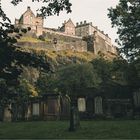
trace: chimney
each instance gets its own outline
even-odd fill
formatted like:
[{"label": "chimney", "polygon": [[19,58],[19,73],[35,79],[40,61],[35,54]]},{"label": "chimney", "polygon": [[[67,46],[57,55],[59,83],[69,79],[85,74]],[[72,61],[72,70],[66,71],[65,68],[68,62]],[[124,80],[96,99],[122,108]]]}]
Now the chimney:
[{"label": "chimney", "polygon": [[30,6],[29,7],[28,5],[27,10],[30,10]]},{"label": "chimney", "polygon": [[80,24],[77,22],[76,25],[77,26]]},{"label": "chimney", "polygon": [[84,24],[86,24],[86,20],[84,20]]},{"label": "chimney", "polygon": [[101,31],[102,34],[104,34],[104,31]]},{"label": "chimney", "polygon": [[106,35],[108,37],[109,37],[107,33]]},{"label": "chimney", "polygon": [[82,25],[83,24],[81,20],[80,25]]},{"label": "chimney", "polygon": [[95,26],[96,29],[98,29],[98,26]]}]

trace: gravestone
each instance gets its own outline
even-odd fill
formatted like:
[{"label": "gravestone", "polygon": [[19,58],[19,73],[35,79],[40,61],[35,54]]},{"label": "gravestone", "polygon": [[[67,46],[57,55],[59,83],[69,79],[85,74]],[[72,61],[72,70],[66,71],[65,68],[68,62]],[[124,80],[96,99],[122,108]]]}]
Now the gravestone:
[{"label": "gravestone", "polygon": [[85,98],[78,98],[78,109],[81,113],[82,112],[86,111],[86,103]]},{"label": "gravestone", "polygon": [[11,115],[12,117],[11,113],[11,109],[10,111],[11,107],[12,106],[8,106],[4,108],[4,112],[3,121],[6,122],[11,122]]},{"label": "gravestone", "polygon": [[33,113],[32,114],[36,116],[39,116],[39,103],[33,103]]},{"label": "gravestone", "polygon": [[102,101],[102,97],[98,96],[97,97],[96,96],[94,100],[95,106],[95,114],[99,115],[103,114]]}]

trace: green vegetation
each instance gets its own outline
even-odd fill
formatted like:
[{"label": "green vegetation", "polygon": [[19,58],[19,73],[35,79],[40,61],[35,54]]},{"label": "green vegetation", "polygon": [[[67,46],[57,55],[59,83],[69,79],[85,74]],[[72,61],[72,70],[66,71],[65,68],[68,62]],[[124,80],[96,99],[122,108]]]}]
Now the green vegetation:
[{"label": "green vegetation", "polygon": [[140,132],[139,134],[140,128],[140,121],[138,120],[133,121],[129,120],[124,120],[126,121],[81,121],[81,128],[75,132],[69,132],[67,127],[69,122],[65,121],[58,121],[52,122],[48,121],[44,122],[30,122],[10,123],[1,123],[0,126],[0,138],[16,138],[14,139],[21,138],[44,138],[67,139],[79,138],[80,140],[81,138],[88,139],[93,139],[97,138],[104,139],[140,139]]},{"label": "green vegetation", "polygon": [[[19,41],[26,41],[30,40],[32,42],[39,42],[40,40],[32,38],[22,37],[27,31],[31,30],[31,28],[23,29],[17,29],[19,28],[13,26],[9,18],[3,9],[3,6],[0,6],[1,19],[0,26],[0,85],[2,89],[1,91],[0,89],[0,96],[2,101],[2,97],[5,101],[4,102],[8,104],[10,103],[13,97],[17,95],[13,90],[17,88],[18,87],[20,82],[18,81],[19,75],[23,72],[22,69],[23,66],[31,66],[37,68],[39,68],[47,72],[51,70],[48,63],[44,62],[43,58],[27,52],[22,52],[17,49],[16,45],[13,44],[17,42],[17,40],[22,39]],[[72,12],[71,11],[71,6],[72,4],[67,0],[60,1],[56,0],[55,1],[47,0],[49,1],[44,1],[45,4],[46,2],[46,6],[41,5],[40,12],[41,16],[46,17],[52,15],[58,15],[60,12],[65,10],[68,13]],[[34,90],[34,87],[28,83],[27,83],[22,86],[24,87],[30,87],[30,91],[28,90],[30,92],[34,94],[38,93]],[[13,0],[9,1],[15,6],[19,4],[22,0]],[[41,0],[38,0],[38,2],[42,2]],[[2,5],[2,3],[0,0],[0,5]],[[34,2],[34,0],[31,1]]]},{"label": "green vegetation", "polygon": [[18,42],[29,42],[34,43],[43,42],[41,40],[30,36],[31,37],[27,36],[25,36],[21,37],[19,40],[18,38]]},{"label": "green vegetation", "polygon": [[95,57],[95,55],[93,53],[89,52],[74,52],[70,50],[65,50],[57,51],[50,49],[41,48],[37,47],[37,48],[30,47],[26,47],[21,49],[20,50],[20,51],[25,52],[27,52],[35,55],[36,57],[39,56],[43,57],[45,61],[50,63],[52,65],[57,66],[70,64],[75,63],[79,63],[79,64],[81,63],[88,62],[94,59]]},{"label": "green vegetation", "polygon": [[134,60],[140,56],[140,1],[138,0],[119,0],[119,1],[118,5],[114,8],[112,6],[109,10],[109,14],[108,15],[111,20],[112,24],[113,27],[117,27],[118,31],[117,32],[119,36],[119,41],[118,42],[121,47],[120,49],[121,53],[127,57],[129,59]]}]

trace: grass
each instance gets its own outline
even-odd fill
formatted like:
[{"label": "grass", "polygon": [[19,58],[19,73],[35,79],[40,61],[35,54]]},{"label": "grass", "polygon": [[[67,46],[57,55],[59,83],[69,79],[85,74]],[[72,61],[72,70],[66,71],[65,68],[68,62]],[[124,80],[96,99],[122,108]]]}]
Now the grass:
[{"label": "grass", "polygon": [[139,139],[140,137],[140,120],[126,120],[124,121],[81,121],[81,128],[79,129],[75,132],[69,132],[68,130],[69,122],[67,121],[47,121],[27,122],[7,123],[0,123],[0,138],[24,138],[22,139],[29,138],[43,138],[68,139],[94,139],[98,138],[103,139]]},{"label": "grass", "polygon": [[21,37],[19,40],[18,38],[18,42],[28,42],[35,43],[42,42],[42,41],[36,38],[25,36]]},{"label": "grass", "polygon": [[53,60],[57,61],[57,60],[59,57],[64,58],[71,58],[75,57],[80,60],[82,61],[83,60],[84,62],[88,62],[94,59],[95,57],[93,53],[89,52],[74,52],[70,50],[66,50],[56,51],[52,49],[38,48],[40,47],[36,48],[30,47],[24,47],[26,48],[22,48],[22,51],[34,53],[39,55],[43,55],[52,59]]}]

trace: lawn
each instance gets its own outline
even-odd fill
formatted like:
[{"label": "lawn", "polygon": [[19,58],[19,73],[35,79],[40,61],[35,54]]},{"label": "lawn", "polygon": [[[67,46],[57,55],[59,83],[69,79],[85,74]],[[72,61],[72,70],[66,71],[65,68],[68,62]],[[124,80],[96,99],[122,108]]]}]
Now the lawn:
[{"label": "lawn", "polygon": [[49,138],[62,139],[66,138],[73,139],[73,138],[94,139],[98,138],[105,139],[131,139],[140,139],[140,120],[125,120],[123,121],[81,121],[81,128],[75,132],[69,132],[68,130],[69,122],[67,121],[47,121],[27,122],[7,123],[0,123],[0,138],[23,138],[21,139],[30,138]]}]

